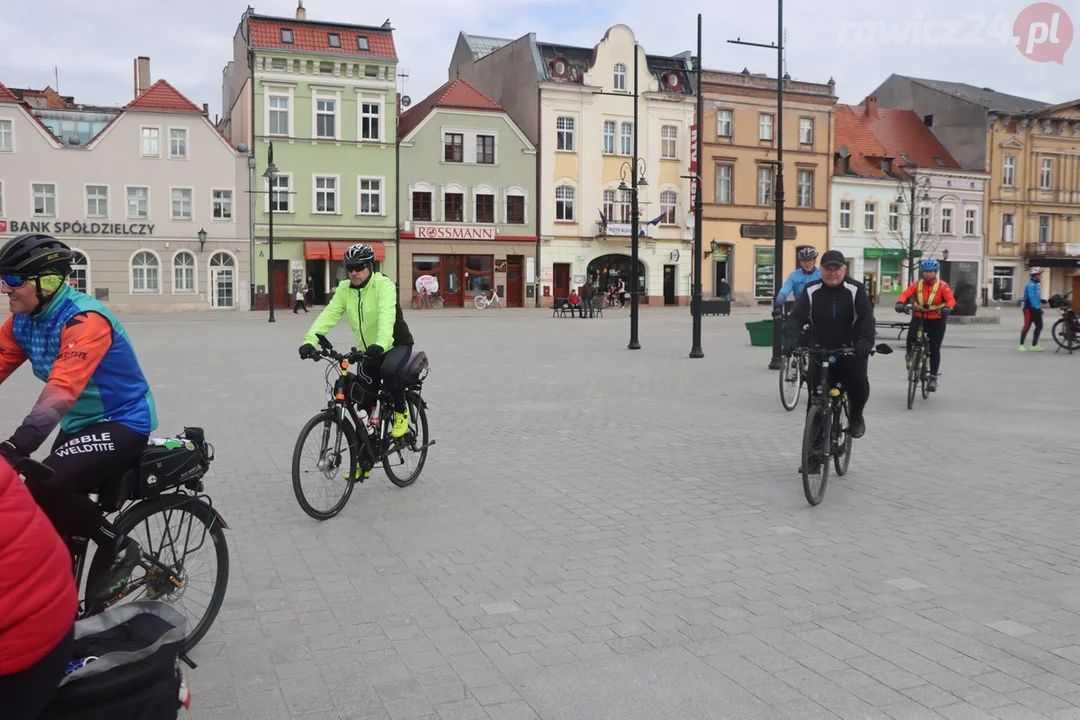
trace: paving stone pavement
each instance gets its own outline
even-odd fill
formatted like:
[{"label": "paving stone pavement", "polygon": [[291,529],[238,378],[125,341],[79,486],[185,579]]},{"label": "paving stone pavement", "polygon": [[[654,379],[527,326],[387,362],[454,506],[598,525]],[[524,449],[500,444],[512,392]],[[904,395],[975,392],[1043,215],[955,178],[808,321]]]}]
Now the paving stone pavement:
[{"label": "paving stone pavement", "polygon": [[[878,718],[1080,718],[1080,546],[1077,539],[1077,356],[1016,353],[1020,313],[1006,311],[1001,326],[949,327],[940,392],[906,411],[902,355],[873,358],[867,435],[856,443],[848,476],[832,479],[822,506],[807,506],[797,474],[801,412],[784,413],[765,349],[749,347],[743,315],[704,318],[704,360],[689,360],[690,324],[687,310],[647,308],[641,312],[641,351],[629,352],[626,310],[586,323],[535,310],[407,312],[407,318],[433,367],[425,392],[435,445],[419,482],[396,489],[378,469],[335,520],[319,523],[301,513],[290,486],[290,457],[298,429],[322,404],[322,371],[295,355],[311,316],[281,312],[273,325],[262,314],[125,318],[159,400],[161,435],[197,423],[218,449],[206,488],[230,525],[231,574],[226,606],[194,654],[192,719],[579,720]],[[10,432],[40,389],[25,367],[0,389]],[[341,327],[330,336],[340,345],[352,344]]]}]

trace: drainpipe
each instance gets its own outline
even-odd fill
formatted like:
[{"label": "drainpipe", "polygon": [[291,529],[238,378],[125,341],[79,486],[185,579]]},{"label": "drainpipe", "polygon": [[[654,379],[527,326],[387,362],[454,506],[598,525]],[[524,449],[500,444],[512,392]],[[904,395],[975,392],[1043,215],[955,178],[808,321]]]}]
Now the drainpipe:
[{"label": "drainpipe", "polygon": [[542,126],[542,89],[538,84],[537,93],[537,133],[535,173],[534,198],[534,207],[535,215],[534,230],[536,234],[536,263],[534,281],[535,307],[540,309],[541,305],[541,210],[542,203],[541,180],[542,159],[540,130]]},{"label": "drainpipe", "polygon": [[250,95],[250,125],[249,166],[250,170],[249,187],[251,200],[250,215],[250,266],[249,270],[250,282],[249,292],[250,298],[250,310],[254,312],[256,301],[255,273],[256,255],[256,233],[255,229],[256,199],[256,167],[254,145],[256,138],[255,127],[256,113],[255,108],[256,100],[254,66],[254,50],[251,42],[250,21],[249,23],[250,7],[242,19],[242,27],[246,32],[246,37],[248,52]]}]

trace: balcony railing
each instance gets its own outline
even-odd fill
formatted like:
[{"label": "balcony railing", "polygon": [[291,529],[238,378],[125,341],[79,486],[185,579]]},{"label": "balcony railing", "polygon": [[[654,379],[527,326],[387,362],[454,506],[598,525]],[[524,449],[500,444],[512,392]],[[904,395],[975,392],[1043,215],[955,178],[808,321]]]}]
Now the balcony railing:
[{"label": "balcony railing", "polygon": [[1024,258],[1080,258],[1080,243],[1026,243],[1024,246]]}]

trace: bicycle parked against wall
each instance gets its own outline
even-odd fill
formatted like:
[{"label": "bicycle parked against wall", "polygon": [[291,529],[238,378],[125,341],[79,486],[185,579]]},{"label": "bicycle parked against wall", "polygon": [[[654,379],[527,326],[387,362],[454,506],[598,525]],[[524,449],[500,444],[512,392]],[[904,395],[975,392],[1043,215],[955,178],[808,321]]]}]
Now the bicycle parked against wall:
[{"label": "bicycle parked against wall", "polygon": [[[427,404],[421,395],[423,382],[430,370],[425,352],[414,351],[404,370],[409,421],[407,434],[397,439],[391,437],[392,422],[382,420],[394,417],[393,398],[381,387],[373,401],[361,378],[348,371],[349,365],[362,363],[364,352],[353,347],[349,353],[337,353],[325,335],[317,335],[320,349],[315,361],[326,360],[327,406],[309,420],[299,432],[292,459],[292,477],[295,496],[305,513],[316,520],[326,520],[339,514],[349,500],[356,483],[363,483],[376,464],[381,463],[389,479],[398,487],[408,487],[418,478],[425,464],[428,450],[436,441],[430,440],[426,412]],[[310,476],[328,484],[324,502],[315,490],[305,490],[303,481]]]},{"label": "bicycle parked against wall", "polygon": [[497,293],[497,290],[491,290],[490,298],[487,294],[485,290],[475,296],[474,300],[474,304],[477,309],[483,309],[492,305],[493,304],[497,304],[501,309],[504,307]]},{"label": "bicycle parked against wall", "polygon": [[[830,368],[839,357],[856,354],[852,348],[829,350],[817,348],[799,348],[795,354],[805,356],[808,362],[819,362],[821,366],[819,382],[812,390],[804,426],[801,457],[801,472],[805,497],[811,506],[816,506],[822,501],[828,481],[830,460],[839,476],[845,475],[849,466],[853,439],[849,433],[850,421],[847,393],[838,384],[834,385],[830,377]],[[879,343],[872,353],[892,354],[892,347]]]},{"label": "bicycle parked against wall", "polygon": [[1066,349],[1070,355],[1075,351],[1080,351],[1080,317],[1073,308],[1070,301],[1072,291],[1063,295],[1055,294],[1049,298],[1048,303],[1051,308],[1061,311],[1062,317],[1053,324],[1051,331],[1052,336],[1059,349]]},{"label": "bicycle parked against wall", "polygon": [[440,309],[444,306],[444,302],[443,298],[424,289],[423,291],[414,294],[411,305],[413,309],[418,309],[426,308],[435,309]]}]

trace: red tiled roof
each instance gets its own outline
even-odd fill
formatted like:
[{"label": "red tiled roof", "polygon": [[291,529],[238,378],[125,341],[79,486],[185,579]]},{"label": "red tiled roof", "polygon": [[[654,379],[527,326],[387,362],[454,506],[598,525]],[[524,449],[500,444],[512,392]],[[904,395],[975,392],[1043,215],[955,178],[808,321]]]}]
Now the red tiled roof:
[{"label": "red tiled roof", "polygon": [[[330,53],[363,57],[397,59],[392,33],[388,30],[372,27],[314,23],[309,21],[294,20],[256,16],[249,16],[251,43],[253,47],[310,52]],[[289,28],[293,34],[293,43],[287,44],[281,41],[281,28]],[[368,37],[370,50],[366,51],[358,49],[357,37]],[[330,47],[328,37],[332,33],[340,35],[340,47]]]},{"label": "red tiled roof", "polygon": [[125,106],[124,110],[144,110],[203,114],[203,111],[165,80],[160,78],[149,88]]},{"label": "red tiled roof", "polygon": [[[875,107],[871,114],[867,114],[865,104],[854,108],[855,113],[861,115],[865,126],[884,147],[887,153],[896,158],[896,167],[915,166],[930,168],[943,168],[960,169],[960,165],[949,153],[933,133],[913,111]],[[912,162],[905,161],[903,155],[907,156]]]},{"label": "red tiled roof", "polygon": [[458,78],[446,83],[401,115],[398,128],[398,136],[403,137],[413,130],[434,108],[448,108],[472,110],[488,112],[506,112],[498,103],[464,80]]},{"label": "red tiled roof", "polygon": [[835,112],[834,152],[838,152],[841,146],[845,146],[850,153],[848,162],[849,174],[870,178],[884,178],[888,177],[881,168],[881,158],[887,154],[886,150],[865,125],[862,118],[862,109],[842,104],[836,104]]},{"label": "red tiled roof", "polygon": [[0,100],[14,101],[18,101],[18,99],[7,87],[0,83]]}]

